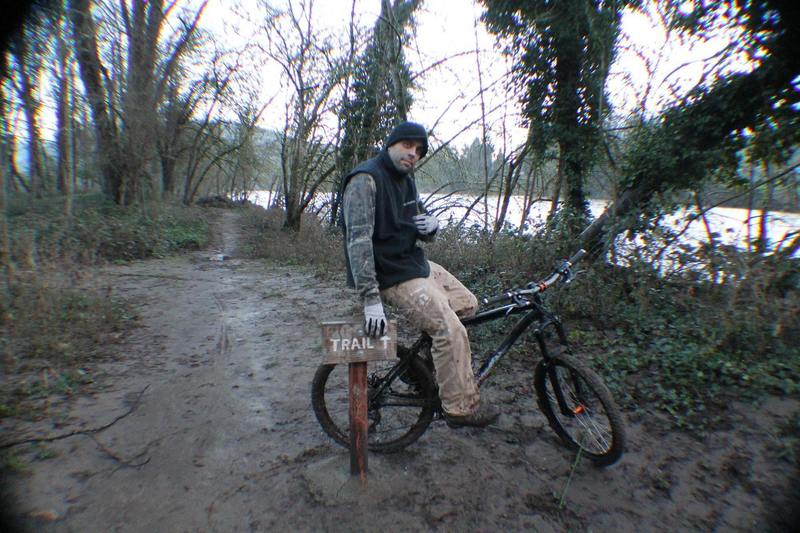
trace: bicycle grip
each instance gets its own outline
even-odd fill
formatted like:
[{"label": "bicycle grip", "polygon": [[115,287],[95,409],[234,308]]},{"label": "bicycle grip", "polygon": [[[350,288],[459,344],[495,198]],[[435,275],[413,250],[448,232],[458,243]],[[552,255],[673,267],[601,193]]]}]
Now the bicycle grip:
[{"label": "bicycle grip", "polygon": [[574,265],[582,259],[586,254],[586,250],[584,249],[579,249],[573,256],[568,259],[568,261],[570,265]]},{"label": "bicycle grip", "polygon": [[508,292],[489,298],[482,298],[480,302],[484,305],[490,305],[504,301],[509,300],[513,298],[513,293]]}]

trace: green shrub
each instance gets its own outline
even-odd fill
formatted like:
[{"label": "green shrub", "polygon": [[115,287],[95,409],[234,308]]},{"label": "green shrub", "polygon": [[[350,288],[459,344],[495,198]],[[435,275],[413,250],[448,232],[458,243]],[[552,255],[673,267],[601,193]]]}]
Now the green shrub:
[{"label": "green shrub", "polygon": [[9,207],[9,218],[12,260],[26,268],[34,268],[41,264],[55,264],[62,260],[86,264],[101,261],[124,261],[163,255],[181,249],[198,249],[207,245],[209,231],[205,213],[202,209],[164,204],[151,212],[137,206],[120,207],[99,194],[76,195],[71,218],[63,217],[63,197],[45,198],[35,202],[26,196],[14,198]]},{"label": "green shrub", "polygon": [[268,210],[255,206],[246,209],[247,245],[251,256],[270,260],[289,265],[303,264],[311,266],[319,276],[335,275],[344,273],[344,252],[341,232],[340,228],[332,228],[312,214],[303,214],[299,232],[283,229],[285,214],[283,210],[274,208]]},{"label": "green shrub", "polygon": [[[800,269],[797,259],[780,262],[752,256],[728,247],[711,252],[701,247],[679,246],[659,254],[671,234],[658,230],[632,242],[620,242],[613,260],[578,264],[579,277],[571,284],[546,293],[543,297],[564,320],[577,353],[589,359],[626,409],[656,409],[670,415],[677,426],[699,428],[724,414],[727,404],[734,399],[757,398],[767,393],[794,394],[800,391],[800,353],[795,346],[800,334],[800,293],[791,281]],[[548,232],[522,236],[505,231],[493,236],[478,229],[445,227],[433,242],[423,245],[429,258],[447,268],[478,296],[494,295],[502,290],[543,278],[562,259],[570,255],[578,247]],[[300,235],[282,231],[283,211],[252,210],[250,215],[255,255],[292,264],[313,264],[320,271],[343,272],[342,243],[339,231],[329,229],[313,217],[304,220]],[[488,324],[471,331],[471,340],[481,347],[495,347],[507,330],[506,324]],[[531,344],[523,351],[536,350]]]},{"label": "green shrub", "polygon": [[3,313],[0,319],[4,332],[0,348],[5,355],[3,372],[0,376],[0,416],[18,416],[37,417],[47,410],[50,395],[69,395],[79,388],[92,382],[91,362],[103,354],[102,348],[119,337],[130,318],[124,308],[105,291],[72,288],[78,280],[81,265],[109,261],[121,261],[158,256],[180,249],[206,247],[209,231],[205,210],[158,204],[153,211],[137,207],[121,208],[98,194],[76,195],[71,218],[63,215],[63,197],[56,196],[34,199],[27,196],[14,197],[9,204],[9,231],[12,259],[18,268],[12,285],[0,295]]},{"label": "green shrub", "polygon": [[93,361],[104,354],[103,347],[119,338],[129,317],[125,308],[107,292],[68,288],[70,277],[63,277],[58,285],[48,285],[30,277],[18,278],[1,305],[6,311],[3,322],[5,332],[0,349],[5,354],[3,379],[0,379],[0,417],[12,416],[39,417],[43,408],[41,400],[52,394],[70,395],[78,388],[93,381],[90,368]]},{"label": "green shrub", "polygon": [[746,282],[735,281],[729,274],[728,281],[718,283],[695,279],[692,274],[664,277],[655,272],[649,263],[631,262],[627,268],[611,267],[605,264],[595,265],[567,291],[558,294],[561,311],[568,317],[581,318],[586,330],[573,337],[583,352],[592,354],[593,363],[605,376],[619,398],[630,407],[653,405],[671,414],[676,424],[700,428],[716,413],[723,413],[731,400],[756,398],[766,393],[788,394],[797,392],[800,385],[800,356],[794,340],[800,333],[800,294],[792,290],[782,295],[769,291],[774,275],[766,270],[751,270]]},{"label": "green shrub", "polygon": [[[588,356],[622,403],[629,409],[656,409],[669,414],[678,426],[698,428],[725,412],[728,403],[734,399],[757,398],[767,393],[794,394],[800,391],[800,354],[795,343],[800,334],[800,293],[790,282],[800,267],[798,260],[778,261],[748,255],[731,247],[718,250],[712,265],[707,249],[687,246],[675,248],[671,255],[662,257],[671,268],[655,268],[653,251],[663,248],[664,238],[649,233],[644,240],[619,248],[615,264],[603,261],[576,266],[580,273],[574,283],[545,294],[546,301],[562,316],[578,353]],[[570,246],[541,231],[537,236],[519,236],[503,232],[495,236],[473,229],[446,228],[428,248],[429,257],[445,266],[478,295],[488,295],[544,277],[558,261],[572,253]],[[495,346],[506,328],[483,327],[470,334],[474,341],[484,346]],[[714,269],[718,272],[717,283],[712,282]]]}]

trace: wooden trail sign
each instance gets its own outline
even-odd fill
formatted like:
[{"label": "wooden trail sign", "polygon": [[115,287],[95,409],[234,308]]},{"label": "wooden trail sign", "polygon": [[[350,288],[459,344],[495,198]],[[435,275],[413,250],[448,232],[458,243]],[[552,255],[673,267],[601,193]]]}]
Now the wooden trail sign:
[{"label": "wooden trail sign", "polygon": [[368,469],[367,456],[368,412],[367,361],[395,360],[397,348],[396,321],[389,321],[386,334],[378,338],[373,338],[364,334],[363,323],[341,321],[321,323],[324,357],[323,364],[348,364],[349,410],[350,434],[350,468],[352,476],[357,476],[364,486],[367,482],[366,474]]},{"label": "wooden trail sign", "polygon": [[363,362],[395,359],[397,350],[397,322],[393,320],[388,322],[388,330],[384,336],[376,338],[365,335],[362,322],[334,321],[322,323],[322,338],[323,342],[324,364],[337,364]]}]

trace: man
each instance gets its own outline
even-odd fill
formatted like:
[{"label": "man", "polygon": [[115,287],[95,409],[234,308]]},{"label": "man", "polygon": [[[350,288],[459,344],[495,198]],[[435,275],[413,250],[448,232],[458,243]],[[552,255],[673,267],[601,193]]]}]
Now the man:
[{"label": "man", "polygon": [[476,297],[453,276],[442,267],[426,260],[423,250],[416,244],[418,239],[430,241],[438,230],[438,220],[423,211],[411,173],[416,163],[428,152],[427,132],[421,125],[406,121],[395,127],[389,135],[382,151],[376,157],[357,166],[343,181],[343,209],[348,285],[356,288],[364,304],[365,329],[370,336],[382,336],[386,322],[382,301],[394,306],[407,317],[413,326],[429,334],[432,339],[432,356],[446,421],[451,427],[466,426],[484,427],[497,419],[499,413],[493,406],[481,401],[471,366],[471,352],[466,331],[458,317],[473,315],[479,306]]}]

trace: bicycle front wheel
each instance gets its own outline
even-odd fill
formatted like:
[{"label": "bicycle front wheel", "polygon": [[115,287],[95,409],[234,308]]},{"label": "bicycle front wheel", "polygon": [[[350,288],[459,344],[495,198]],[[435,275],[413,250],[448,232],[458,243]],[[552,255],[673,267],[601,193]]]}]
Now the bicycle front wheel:
[{"label": "bicycle front wheel", "polygon": [[625,433],[621,415],[610,393],[597,374],[566,354],[560,354],[547,361],[543,360],[537,366],[535,374],[535,385],[539,405],[546,416],[550,425],[560,438],[569,448],[577,450],[598,465],[603,466],[611,465],[621,457],[625,447]]},{"label": "bicycle front wheel", "polygon": [[[415,441],[422,435],[433,419],[438,397],[435,382],[428,369],[419,358],[415,357],[392,362],[382,361],[368,363],[368,450],[376,452],[393,452],[401,450]],[[312,404],[314,412],[324,431],[338,443],[346,447],[350,447],[349,424],[349,402],[348,365],[321,365],[316,371],[312,385]]]}]

